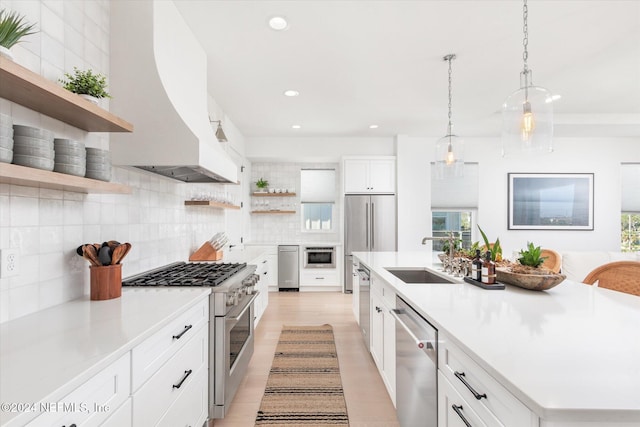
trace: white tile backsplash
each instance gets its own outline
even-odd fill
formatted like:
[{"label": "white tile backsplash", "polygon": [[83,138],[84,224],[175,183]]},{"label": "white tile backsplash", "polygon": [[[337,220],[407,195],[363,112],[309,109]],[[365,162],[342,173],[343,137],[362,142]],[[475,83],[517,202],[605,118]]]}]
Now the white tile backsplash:
[{"label": "white tile backsplash", "polygon": [[[256,191],[255,182],[262,177],[269,182],[269,188],[286,188],[295,192],[297,197],[277,198],[261,198],[253,197],[251,201],[253,210],[255,202],[268,200],[270,207],[278,208],[282,203],[288,205],[287,210],[293,203],[296,213],[276,215],[255,214],[251,215],[251,242],[270,244],[277,243],[336,242],[341,240],[340,220],[342,213],[342,203],[339,196],[341,177],[340,165],[336,163],[269,162],[268,162],[254,162],[251,166],[251,191]],[[333,212],[334,229],[330,232],[303,232],[300,210],[300,172],[302,168],[314,169],[321,169],[334,168],[336,172],[336,201]]]},{"label": "white tile backsplash", "polygon": [[[113,240],[132,242],[133,248],[123,263],[123,277],[177,261],[186,261],[189,255],[214,234],[225,229],[225,211],[206,207],[185,206],[184,202],[193,194],[218,191],[224,187],[214,184],[185,184],[130,169],[113,168],[112,181],[130,185],[133,194],[91,194],[0,184],[0,249],[16,247],[19,251],[20,271],[17,277],[0,279],[0,323],[89,294],[89,263],[75,253],[80,244]],[[83,0],[0,0],[0,7],[18,11],[37,24],[38,33],[27,37],[12,49],[17,63],[52,80],[56,80],[75,66],[109,76],[109,0]],[[88,133],[9,101],[0,100],[0,111],[13,117],[14,123],[50,129],[58,136],[84,141],[87,147],[109,148],[109,133]],[[108,109],[108,101],[104,99],[100,106]]]}]

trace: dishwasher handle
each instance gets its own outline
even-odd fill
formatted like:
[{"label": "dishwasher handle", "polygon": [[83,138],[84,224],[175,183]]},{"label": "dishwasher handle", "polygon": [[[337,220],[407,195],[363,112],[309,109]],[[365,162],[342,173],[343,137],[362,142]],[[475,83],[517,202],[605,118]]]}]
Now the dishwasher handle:
[{"label": "dishwasher handle", "polygon": [[406,324],[400,319],[399,315],[407,313],[401,309],[390,309],[389,311],[391,315],[395,318],[396,322],[402,326],[412,339],[415,343],[419,349],[426,351],[434,351],[435,349],[434,345],[436,341],[428,340],[420,340]]}]

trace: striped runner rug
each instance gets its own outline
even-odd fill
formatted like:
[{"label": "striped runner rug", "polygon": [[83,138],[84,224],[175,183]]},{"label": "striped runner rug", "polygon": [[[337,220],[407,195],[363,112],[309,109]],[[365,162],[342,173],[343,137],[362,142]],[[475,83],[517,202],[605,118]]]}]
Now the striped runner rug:
[{"label": "striped runner rug", "polygon": [[333,332],[331,325],[321,326],[283,326],[259,411],[256,418],[255,426],[324,426],[349,426]]}]

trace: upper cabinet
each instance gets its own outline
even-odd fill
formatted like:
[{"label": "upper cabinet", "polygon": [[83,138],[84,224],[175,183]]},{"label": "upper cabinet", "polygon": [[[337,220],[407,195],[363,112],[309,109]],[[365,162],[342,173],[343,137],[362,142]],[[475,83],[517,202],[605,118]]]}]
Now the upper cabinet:
[{"label": "upper cabinet", "polygon": [[344,159],[344,190],[345,194],[382,193],[395,193],[396,182],[395,175],[395,157],[382,157],[378,158],[354,158]]},{"label": "upper cabinet", "polygon": [[133,125],[94,104],[67,90],[55,83],[5,58],[0,57],[0,97],[16,103],[43,114],[89,132],[133,132]]}]

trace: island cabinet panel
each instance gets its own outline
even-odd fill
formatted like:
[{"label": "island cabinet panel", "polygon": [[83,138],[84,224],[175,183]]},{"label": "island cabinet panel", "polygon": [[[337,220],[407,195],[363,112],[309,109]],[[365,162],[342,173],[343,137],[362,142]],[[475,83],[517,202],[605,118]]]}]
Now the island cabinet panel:
[{"label": "island cabinet panel", "polygon": [[380,278],[374,274],[370,275],[371,290],[370,297],[371,307],[370,311],[371,315],[371,325],[370,332],[371,346],[370,350],[390,397],[395,407],[396,399],[396,353],[395,330],[395,320],[390,313],[391,309],[395,308],[395,294],[390,286]]},{"label": "island cabinet panel", "polygon": [[438,360],[439,370],[447,379],[460,396],[468,402],[468,406],[480,417],[487,426],[538,426],[538,417],[488,373],[451,341],[445,333],[439,332]]},{"label": "island cabinet panel", "polygon": [[443,374],[439,371],[438,376],[438,427],[465,427],[470,425],[474,427],[488,427],[494,425],[485,423],[479,416],[470,406],[466,400],[460,395]]}]

